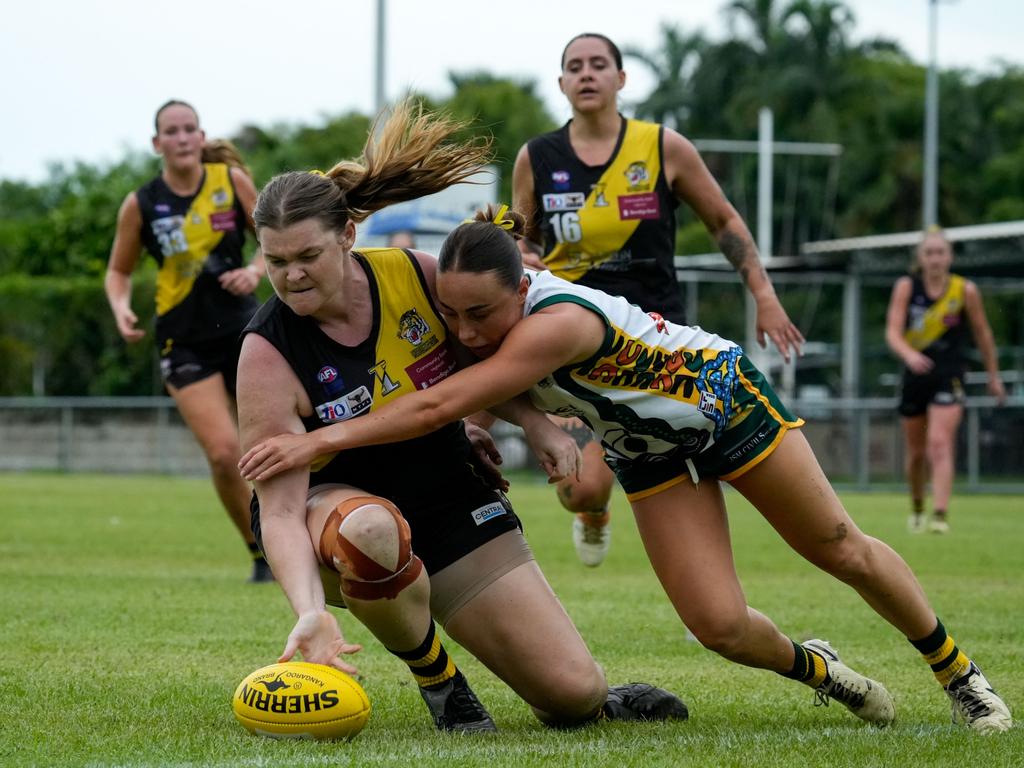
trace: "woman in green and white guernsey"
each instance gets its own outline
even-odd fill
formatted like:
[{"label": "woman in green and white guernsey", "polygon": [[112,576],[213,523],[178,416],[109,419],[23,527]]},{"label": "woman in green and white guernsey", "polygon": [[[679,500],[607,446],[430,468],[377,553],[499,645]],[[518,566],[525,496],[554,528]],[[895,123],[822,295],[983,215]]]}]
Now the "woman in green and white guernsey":
[{"label": "woman in green and white guernsey", "polygon": [[881,616],[912,642],[949,696],[955,718],[979,732],[1006,731],[1012,724],[1010,712],[974,663],[947,634],[906,562],[885,543],[860,531],[829,484],[800,428],[803,422],[789,413],[737,344],[695,327],[676,325],[616,297],[556,278],[548,272],[524,272],[514,238],[524,231],[521,215],[489,210],[451,233],[439,256],[437,283],[440,310],[451,330],[481,360],[426,391],[415,392],[363,418],[331,426],[305,436],[281,435],[258,444],[242,457],[243,475],[258,480],[309,462],[328,451],[409,438],[527,391],[537,406],[551,413],[582,419],[601,440],[609,462],[630,501],[650,562],[680,618],[704,646],[739,664],[770,670],[813,687],[820,698],[837,699],[863,720],[885,726],[895,718],[893,702],[885,688],[842,663],[827,641],[811,640],[798,644],[782,633],[768,617],[747,605],[733,562],[722,484],[725,480],[749,500],[797,554],[852,587]]}]

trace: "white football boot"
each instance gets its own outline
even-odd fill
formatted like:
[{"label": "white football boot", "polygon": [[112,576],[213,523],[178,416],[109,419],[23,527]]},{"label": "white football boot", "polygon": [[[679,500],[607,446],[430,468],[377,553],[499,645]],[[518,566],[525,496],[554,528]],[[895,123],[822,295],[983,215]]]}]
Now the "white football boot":
[{"label": "white football boot", "polygon": [[1012,716],[1006,704],[995,692],[975,663],[971,662],[967,671],[949,684],[945,690],[951,701],[953,722],[962,724],[971,729],[983,734],[991,734],[1009,730],[1012,725]]},{"label": "white football boot", "polygon": [[823,657],[826,662],[828,675],[825,682],[815,689],[816,697],[815,706],[828,705],[830,698],[838,701],[859,718],[882,728],[892,723],[896,719],[893,699],[883,685],[860,674],[841,662],[838,655],[827,641],[815,639],[802,643],[802,647]]},{"label": "white football boot", "polygon": [[573,540],[578,557],[583,564],[589,567],[599,566],[604,560],[610,548],[611,525],[608,521],[608,512],[598,515],[587,513],[579,513],[575,515],[573,522]]}]

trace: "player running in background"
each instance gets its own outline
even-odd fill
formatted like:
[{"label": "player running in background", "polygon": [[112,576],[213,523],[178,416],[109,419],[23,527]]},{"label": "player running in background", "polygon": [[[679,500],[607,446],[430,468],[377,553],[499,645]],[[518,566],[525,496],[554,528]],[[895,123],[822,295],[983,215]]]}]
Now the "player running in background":
[{"label": "player running in background", "polygon": [[981,293],[974,283],[950,271],[953,258],[951,245],[940,230],[928,231],[917,248],[911,276],[899,277],[893,289],[887,313],[886,343],[905,366],[899,407],[905,443],[905,469],[911,496],[912,512],[908,525],[912,533],[926,530],[924,515],[926,484],[930,468],[933,511],[926,529],[937,534],[949,531],[948,513],[954,475],[956,433],[963,415],[965,396],[963,381],[967,365],[965,354],[969,329],[981,354],[988,377],[988,392],[1002,404],[1007,394],[999,374],[997,350],[984,308]]},{"label": "player running in background", "polygon": [[[559,129],[532,139],[518,153],[513,174],[514,208],[527,216],[526,237],[520,241],[525,267],[550,270],[559,277],[617,295],[680,325],[686,322],[682,291],[675,274],[676,207],[683,201],[699,216],[756,301],[758,338],[762,345],[767,334],[788,362],[791,352],[799,353],[803,338],[779,303],[747,226],[723,194],[691,142],[665,126],[624,118],[618,111],[617,95],[625,83],[622,55],[615,43],[601,34],[585,33],[574,37],[563,50],[559,85],[572,107],[572,119]],[[609,503],[614,477],[604,464],[600,446],[586,427],[573,418],[562,423],[579,442],[586,458],[581,476],[559,482],[557,492],[563,507],[574,513],[573,538],[581,562],[592,567],[601,564],[610,546]]]},{"label": "player running in background", "polygon": [[164,385],[205,454],[219,498],[253,556],[252,582],[270,581],[274,578],[251,533],[248,510],[251,488],[236,471],[241,452],[236,424],[234,393],[240,333],[258,305],[253,294],[265,271],[259,254],[246,266],[242,254],[246,229],[252,229],[251,212],[257,196],[253,181],[233,146],[224,140],[207,142],[194,107],[174,99],[161,106],[156,113],[153,149],[164,159],[160,175],[126,197],[118,213],[117,227],[105,278],[105,291],[121,337],[132,344],[146,336],[131,306],[132,276],[144,247],[157,262],[155,338]]}]

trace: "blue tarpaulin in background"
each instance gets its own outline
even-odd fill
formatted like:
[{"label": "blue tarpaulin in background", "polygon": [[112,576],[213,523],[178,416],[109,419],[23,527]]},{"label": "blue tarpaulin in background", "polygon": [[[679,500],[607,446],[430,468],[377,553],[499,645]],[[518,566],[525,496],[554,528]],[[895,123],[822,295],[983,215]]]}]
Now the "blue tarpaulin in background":
[{"label": "blue tarpaulin in background", "polygon": [[407,231],[418,234],[446,234],[460,224],[468,216],[451,210],[439,209],[424,201],[417,200],[391,206],[373,214],[366,223],[365,234],[372,236],[386,236],[396,232]]}]

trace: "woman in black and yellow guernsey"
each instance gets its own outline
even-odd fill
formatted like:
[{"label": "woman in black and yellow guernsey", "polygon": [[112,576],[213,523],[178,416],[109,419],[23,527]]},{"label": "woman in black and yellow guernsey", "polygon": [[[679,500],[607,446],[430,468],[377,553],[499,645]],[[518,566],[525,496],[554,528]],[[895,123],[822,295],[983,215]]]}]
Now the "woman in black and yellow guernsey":
[{"label": "woman in black and yellow guernsey", "polygon": [[[988,391],[1001,405],[1007,395],[999,374],[997,351],[978,287],[971,281],[951,272],[953,249],[941,230],[929,230],[918,245],[912,275],[899,278],[894,287],[887,312],[886,343],[905,366],[899,409],[905,441],[905,469],[911,495],[912,512],[908,525],[910,532],[948,533],[948,513],[955,468],[955,442],[964,407],[965,395],[963,384],[968,327],[980,352],[988,377]],[[933,512],[927,523],[924,518],[925,492],[930,467]]]},{"label": "woman in black and yellow guernsey", "polygon": [[154,150],[164,159],[161,174],[125,198],[118,215],[117,228],[105,278],[105,290],[121,337],[132,344],[145,336],[131,307],[131,278],[144,247],[160,265],[157,275],[155,337],[163,380],[180,413],[204,450],[219,498],[253,555],[252,582],[270,581],[274,577],[254,541],[249,524],[250,486],[238,475],[239,442],[235,416],[234,394],[240,333],[259,305],[253,294],[265,271],[259,254],[246,267],[242,253],[246,229],[253,230],[251,212],[256,200],[256,188],[230,143],[220,141],[207,144],[196,111],[186,102],[171,100],[158,109],[155,119]]},{"label": "woman in black and yellow guernsey", "polygon": [[[686,324],[683,296],[675,274],[676,207],[683,201],[699,216],[756,301],[758,342],[770,338],[788,362],[791,350],[799,354],[804,339],[779,302],[747,226],[724,195],[691,142],[665,126],[624,118],[618,111],[617,95],[626,81],[620,49],[609,38],[593,32],[574,36],[562,53],[559,84],[572,109],[572,118],[560,129],[533,139],[520,150],[515,163],[513,181],[514,208],[527,216],[526,239],[519,241],[525,266],[616,295],[678,324]],[[602,463],[603,452],[588,428],[568,423],[585,453],[582,478],[563,481],[557,488],[562,506],[576,514],[572,532],[579,558],[589,567],[602,563],[610,541],[608,504],[615,475]]]},{"label": "woman in black and yellow guernsey", "polygon": [[[355,671],[341,656],[360,650],[346,641],[328,605],[345,607],[409,668],[438,730],[466,732],[494,731],[495,725],[440,640],[434,621],[513,689],[548,724],[577,725],[605,718],[630,720],[684,718],[687,710],[675,696],[649,685],[633,684],[611,688],[535,561],[493,466],[482,465],[477,446],[492,458],[494,447],[485,431],[456,420],[413,440],[330,453],[255,485],[252,525],[297,618],[280,659],[285,662],[298,652],[307,661]],[[246,448],[279,433],[303,434],[351,420],[360,421],[391,402],[441,382],[455,371],[460,348],[436,309],[435,257],[402,248],[354,249],[357,223],[389,204],[437,192],[478,172],[489,156],[489,142],[452,143],[465,124],[416,110],[407,101],[397,106],[358,161],[343,161],[327,172],[291,172],[274,177],[260,193],[253,216],[274,295],[246,327],[239,364],[238,396],[241,439]],[[579,459],[575,443],[523,399],[502,414],[522,424],[531,443],[556,477],[574,471]]]}]

